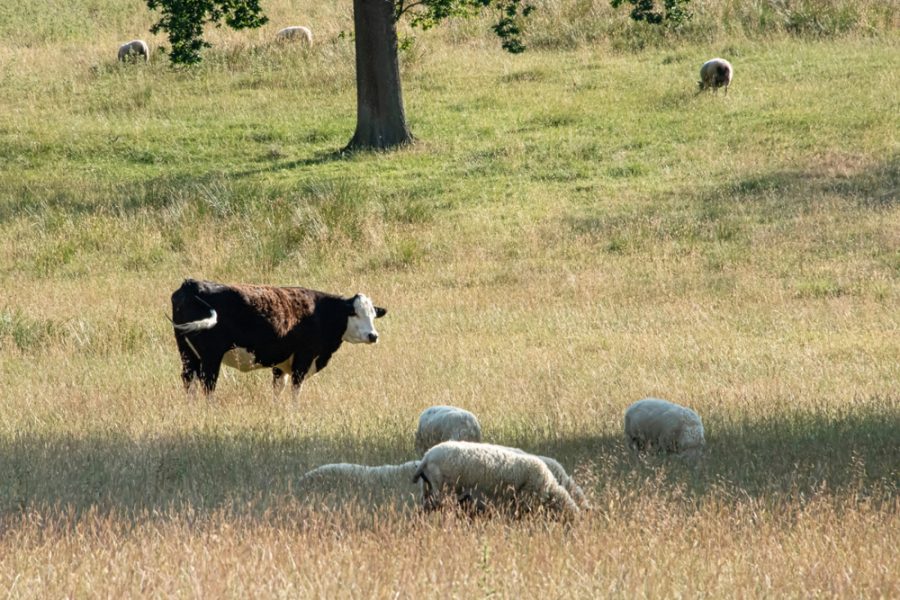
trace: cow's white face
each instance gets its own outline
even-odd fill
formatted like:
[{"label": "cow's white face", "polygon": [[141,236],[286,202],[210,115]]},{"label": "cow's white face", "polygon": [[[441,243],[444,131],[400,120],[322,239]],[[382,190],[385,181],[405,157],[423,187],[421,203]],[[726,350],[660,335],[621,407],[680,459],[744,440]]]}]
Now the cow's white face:
[{"label": "cow's white face", "polygon": [[378,333],[375,328],[374,320],[386,314],[386,309],[375,307],[370,299],[362,294],[357,294],[350,302],[351,306],[346,329],[342,340],[352,343],[375,343],[378,339]]}]

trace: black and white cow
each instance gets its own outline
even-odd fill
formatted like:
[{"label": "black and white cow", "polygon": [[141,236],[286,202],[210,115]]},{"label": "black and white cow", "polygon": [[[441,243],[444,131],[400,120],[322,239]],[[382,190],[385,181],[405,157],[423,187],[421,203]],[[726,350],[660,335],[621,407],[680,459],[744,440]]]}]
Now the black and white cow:
[{"label": "black and white cow", "polygon": [[172,295],[172,319],[175,336],[183,366],[182,377],[187,390],[192,391],[195,380],[199,379],[206,393],[211,394],[215,388],[221,365],[225,364],[244,372],[261,368],[271,368],[276,396],[282,391],[287,375],[291,376],[295,399],[305,378],[324,368],[343,341],[354,343],[376,343],[379,337],[374,325],[374,319],[384,316],[387,310],[374,306],[368,297],[362,294],[347,298],[305,288],[252,285],[230,285],[186,279]]}]

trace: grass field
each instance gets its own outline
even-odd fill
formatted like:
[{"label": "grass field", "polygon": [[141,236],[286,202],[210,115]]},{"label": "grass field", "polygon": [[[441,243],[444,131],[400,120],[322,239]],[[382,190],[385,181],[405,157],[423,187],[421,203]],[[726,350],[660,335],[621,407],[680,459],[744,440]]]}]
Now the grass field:
[{"label": "grass field", "polygon": [[[20,12],[0,6],[0,593],[13,597],[883,597],[900,597],[900,59],[897,3],[699,2],[688,30],[662,35],[632,25],[604,2],[540,2],[525,55],[504,55],[480,18],[420,33],[402,57],[406,108],[417,144],[398,153],[338,155],[354,130],[353,44],[338,34],[351,28],[350,2],[316,3],[275,0],[263,5],[273,21],[258,32],[211,31],[214,46],[197,69],[173,70],[159,54],[147,65],[116,65],[117,44],[141,36],[157,46],[143,2],[38,0]],[[269,375],[223,373],[214,404],[185,400],[170,323],[169,294],[187,277],[303,286],[349,294],[362,290],[387,310],[376,347],[345,346],[304,388],[299,402],[272,403]],[[306,470],[327,462],[388,463],[413,459],[413,429],[420,410],[439,402],[463,406],[479,415],[487,440],[555,456],[584,485],[596,508],[570,526],[540,519],[468,521],[453,515],[418,516],[407,502],[310,498],[296,484]],[[634,459],[621,441],[625,406],[650,394],[686,404],[703,415],[709,452],[697,468],[660,457]],[[719,54],[736,65],[729,95],[695,94],[698,65]],[[311,23],[317,43],[310,51],[269,45],[277,27]]]}]

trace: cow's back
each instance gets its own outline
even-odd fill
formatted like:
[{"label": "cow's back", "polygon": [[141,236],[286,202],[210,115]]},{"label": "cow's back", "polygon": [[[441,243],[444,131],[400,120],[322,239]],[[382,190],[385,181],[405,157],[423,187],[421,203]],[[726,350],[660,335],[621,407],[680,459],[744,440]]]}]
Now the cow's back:
[{"label": "cow's back", "polygon": [[319,292],[299,287],[281,287],[250,285],[236,285],[231,288],[249,312],[259,317],[272,328],[273,333],[279,338],[287,336],[291,332],[297,330],[304,321],[308,321],[315,315],[318,296],[323,295]]},{"label": "cow's back", "polygon": [[254,346],[266,345],[280,341],[292,344],[311,345],[310,351],[319,354],[319,345],[338,346],[347,320],[345,301],[337,296],[301,287],[282,287],[244,284],[226,285],[208,281],[186,279],[172,295],[173,322],[180,323],[207,318],[212,310],[216,310],[218,325],[210,332],[222,336],[239,346],[250,344]]}]

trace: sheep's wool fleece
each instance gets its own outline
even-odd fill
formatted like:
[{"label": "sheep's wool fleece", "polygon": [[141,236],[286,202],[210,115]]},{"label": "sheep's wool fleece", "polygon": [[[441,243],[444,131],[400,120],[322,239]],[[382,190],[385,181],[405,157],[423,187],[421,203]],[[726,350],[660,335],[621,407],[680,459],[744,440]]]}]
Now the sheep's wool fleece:
[{"label": "sheep's wool fleece", "polygon": [[430,472],[444,482],[464,481],[467,486],[477,486],[485,490],[500,488],[510,485],[518,486],[526,482],[532,484],[530,489],[535,492],[556,483],[556,479],[545,463],[536,456],[522,453],[500,446],[461,441],[439,443],[428,451],[424,457]]},{"label": "sheep's wool fleece", "polygon": [[416,451],[422,454],[433,446],[445,441],[465,441],[480,442],[482,434],[480,425],[477,418],[473,413],[457,407],[442,405],[438,405],[424,410],[420,416],[415,438]]},{"label": "sheep's wool fleece", "polygon": [[313,39],[312,32],[308,27],[302,26],[290,26],[279,30],[276,34],[276,38],[282,40],[300,40],[308,44],[311,44]]},{"label": "sheep's wool fleece", "polygon": [[701,85],[708,88],[715,88],[723,86],[727,88],[730,84],[733,76],[733,67],[727,60],[720,58],[714,58],[704,63],[701,67],[700,71]]},{"label": "sheep's wool fleece", "polygon": [[646,398],[633,403],[625,412],[625,433],[628,438],[636,438],[668,450],[676,450],[681,451],[702,446],[705,442],[702,421],[696,412],[683,406],[664,400],[653,398]]},{"label": "sheep's wool fleece", "polygon": [[143,58],[145,60],[149,60],[149,46],[142,40],[132,40],[120,46],[118,52],[118,60],[125,60],[130,55],[132,55]]},{"label": "sheep's wool fleece", "polygon": [[[590,504],[581,488],[558,461],[550,457],[539,455],[533,455],[544,462],[560,486],[567,491],[574,501],[582,508],[590,508]],[[529,454],[518,448],[510,447],[505,447],[519,454]]]},{"label": "sheep's wool fleece", "polygon": [[371,466],[347,463],[328,464],[316,468],[305,474],[302,479],[308,481],[316,481],[327,480],[335,482],[343,482],[348,484],[393,486],[399,483],[408,484],[412,477],[418,465],[418,461],[411,461],[397,465],[389,465]]}]

